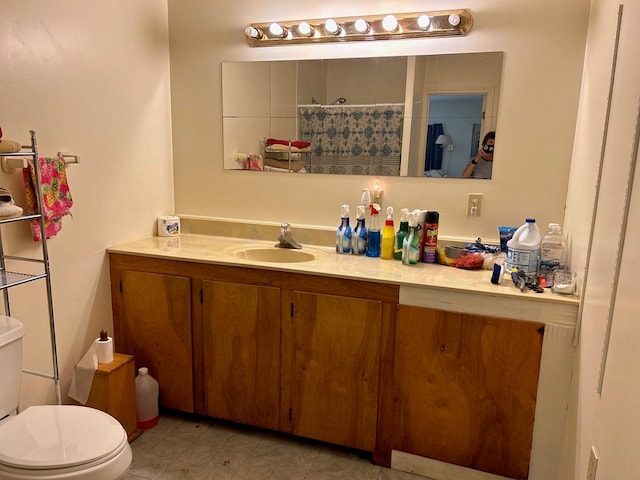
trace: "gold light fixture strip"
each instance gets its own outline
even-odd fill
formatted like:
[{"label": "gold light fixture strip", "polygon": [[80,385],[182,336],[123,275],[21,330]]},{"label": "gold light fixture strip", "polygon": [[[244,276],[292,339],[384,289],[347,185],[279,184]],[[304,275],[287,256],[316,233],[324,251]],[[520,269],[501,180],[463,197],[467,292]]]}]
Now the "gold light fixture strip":
[{"label": "gold light fixture strip", "polygon": [[436,36],[463,36],[472,28],[473,18],[467,9],[455,10],[360,16],[356,17],[338,17],[308,20],[255,23],[250,24],[244,31],[249,46],[285,45],[290,44],[393,39],[429,37]]}]

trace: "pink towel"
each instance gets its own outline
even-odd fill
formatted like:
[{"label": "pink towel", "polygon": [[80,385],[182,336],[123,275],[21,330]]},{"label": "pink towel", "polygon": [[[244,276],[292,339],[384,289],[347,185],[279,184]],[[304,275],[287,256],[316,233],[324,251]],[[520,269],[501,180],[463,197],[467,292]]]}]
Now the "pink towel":
[{"label": "pink towel", "polygon": [[284,140],[280,139],[268,138],[265,142],[266,145],[273,145],[277,144],[290,146],[295,147],[300,149],[310,147],[312,143],[304,141],[296,141]]},{"label": "pink towel", "polygon": [[[71,214],[70,210],[73,204],[66,175],[65,163],[63,157],[53,158],[44,158],[39,158],[42,211],[45,223],[45,232],[47,240],[56,235],[62,228],[62,218],[66,215]],[[23,169],[27,214],[37,213],[37,203],[35,187],[35,170],[32,163],[28,167]],[[40,241],[42,238],[38,219],[31,221],[31,228],[34,241]]]}]

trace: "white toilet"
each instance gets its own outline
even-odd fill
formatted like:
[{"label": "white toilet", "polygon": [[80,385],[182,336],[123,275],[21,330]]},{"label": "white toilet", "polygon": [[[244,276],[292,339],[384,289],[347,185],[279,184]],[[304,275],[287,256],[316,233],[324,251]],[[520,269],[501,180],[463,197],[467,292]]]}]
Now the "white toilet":
[{"label": "white toilet", "polygon": [[61,405],[32,406],[16,415],[18,404],[22,363],[22,339],[24,332],[22,323],[14,318],[0,315],[0,480],[116,480],[124,477],[131,463],[132,455],[125,430],[117,420],[102,411],[84,406]]}]

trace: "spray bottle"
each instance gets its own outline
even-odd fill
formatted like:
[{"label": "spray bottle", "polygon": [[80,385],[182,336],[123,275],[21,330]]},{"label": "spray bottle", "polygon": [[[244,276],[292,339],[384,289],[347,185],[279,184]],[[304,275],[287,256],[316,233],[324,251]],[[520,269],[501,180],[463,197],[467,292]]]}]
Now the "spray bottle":
[{"label": "spray bottle", "polygon": [[416,265],[420,258],[420,251],[419,226],[418,222],[420,213],[415,211],[409,214],[409,235],[403,240],[402,263],[406,265]]},{"label": "spray bottle", "polygon": [[387,217],[382,232],[381,251],[381,255],[380,255],[382,259],[393,259],[395,234],[393,215],[394,212],[393,207],[389,206],[387,209]]},{"label": "spray bottle", "polygon": [[368,231],[366,227],[365,214],[365,209],[364,205],[359,205],[357,208],[357,224],[353,232],[352,245],[352,254],[357,255],[362,255],[366,254],[368,235]]},{"label": "spray bottle", "polygon": [[395,242],[394,255],[394,259],[401,260],[402,258],[402,252],[403,242],[409,233],[409,210],[406,208],[401,208],[401,217],[399,229],[396,233]]},{"label": "spray bottle", "polygon": [[371,206],[370,215],[371,213],[371,225],[368,232],[368,243],[366,252],[366,256],[371,257],[380,257],[381,251],[381,233],[379,225],[378,215],[381,209],[380,205],[373,203]]},{"label": "spray bottle", "polygon": [[351,245],[352,231],[349,222],[349,205],[341,205],[341,222],[336,231],[336,251],[338,254],[351,253]]}]

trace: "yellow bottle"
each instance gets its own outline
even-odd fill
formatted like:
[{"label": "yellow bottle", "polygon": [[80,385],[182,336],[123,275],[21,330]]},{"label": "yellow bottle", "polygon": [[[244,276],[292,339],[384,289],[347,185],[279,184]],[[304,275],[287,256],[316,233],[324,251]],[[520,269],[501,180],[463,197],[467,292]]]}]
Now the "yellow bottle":
[{"label": "yellow bottle", "polygon": [[395,234],[393,216],[393,207],[387,207],[387,216],[384,227],[382,231],[381,251],[381,255],[380,255],[382,259],[392,259],[394,254]]}]

